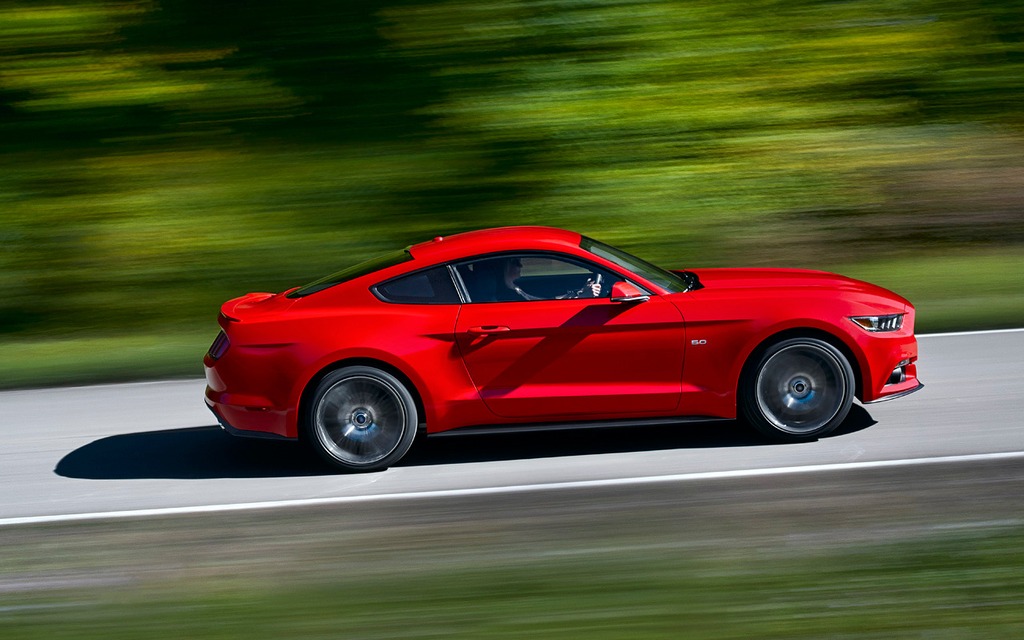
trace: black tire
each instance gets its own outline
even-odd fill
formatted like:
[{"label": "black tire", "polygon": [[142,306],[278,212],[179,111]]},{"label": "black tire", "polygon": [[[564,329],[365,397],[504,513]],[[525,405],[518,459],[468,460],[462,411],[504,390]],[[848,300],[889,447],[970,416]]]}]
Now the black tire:
[{"label": "black tire", "polygon": [[349,366],[329,373],[318,384],[304,416],[304,440],[316,453],[333,466],[348,471],[369,471],[382,470],[399,461],[411,448],[417,432],[418,418],[415,401],[406,386],[394,376],[377,368],[366,366]]},{"label": "black tire", "polygon": [[773,439],[794,442],[814,440],[831,432],[844,421],[850,410],[855,392],[854,372],[847,358],[834,346],[820,339],[805,337],[784,340],[770,346],[747,372],[741,383],[740,402],[742,413],[751,426]]}]

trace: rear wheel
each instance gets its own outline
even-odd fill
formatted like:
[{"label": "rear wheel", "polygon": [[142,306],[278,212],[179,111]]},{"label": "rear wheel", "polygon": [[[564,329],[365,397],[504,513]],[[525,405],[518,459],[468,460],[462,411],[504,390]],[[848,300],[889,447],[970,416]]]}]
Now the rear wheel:
[{"label": "rear wheel", "polygon": [[741,385],[741,405],[744,415],[753,427],[772,438],[789,441],[802,441],[811,440],[829,433],[842,423],[851,408],[855,390],[854,372],[848,360],[837,348],[822,340],[814,338],[793,338],[774,344],[763,353],[756,366],[751,369]]},{"label": "rear wheel", "polygon": [[377,368],[365,366],[353,366],[339,369],[325,376],[317,386],[305,418],[305,439],[318,454],[334,466],[348,471],[368,471],[384,469],[400,460],[409,450],[416,435],[418,420],[415,402],[407,387],[394,376]]}]

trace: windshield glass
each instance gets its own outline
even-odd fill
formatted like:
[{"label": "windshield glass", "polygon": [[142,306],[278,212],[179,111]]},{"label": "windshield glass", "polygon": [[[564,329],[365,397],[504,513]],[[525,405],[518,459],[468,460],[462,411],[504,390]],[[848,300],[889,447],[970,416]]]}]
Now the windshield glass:
[{"label": "windshield glass", "polygon": [[297,298],[306,296],[323,290],[336,285],[413,259],[411,253],[406,249],[385,254],[346,268],[302,287],[288,294],[288,298]]},{"label": "windshield glass", "polygon": [[612,262],[622,268],[634,273],[672,293],[686,292],[689,288],[688,283],[681,277],[645,261],[624,251],[584,236],[580,245],[583,249]]}]

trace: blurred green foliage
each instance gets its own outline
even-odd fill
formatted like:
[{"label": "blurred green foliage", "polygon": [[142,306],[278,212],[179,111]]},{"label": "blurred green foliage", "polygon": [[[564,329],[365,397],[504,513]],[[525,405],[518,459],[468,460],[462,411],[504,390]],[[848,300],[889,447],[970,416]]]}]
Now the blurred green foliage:
[{"label": "blurred green foliage", "polygon": [[[0,2],[0,341],[143,332],[188,332],[211,326],[219,302],[249,290],[281,290],[385,250],[445,233],[501,224],[551,224],[585,232],[669,266],[774,265],[837,268],[855,265],[933,264],[916,283],[943,304],[941,255],[983,251],[999,271],[1017,271],[1024,257],[1024,2],[918,0],[776,1],[524,0],[221,2],[174,0]],[[1024,284],[1008,290],[1014,302],[995,319],[946,319],[932,327],[1021,324]]]},{"label": "blurred green foliage", "polygon": [[[0,616],[0,632],[9,640],[208,639],[241,640],[258,634],[275,638],[434,639],[438,638],[653,639],[841,639],[926,638],[965,640],[1020,637],[1024,532],[1016,521],[980,523],[962,532],[950,524],[924,536],[911,530],[878,526],[874,543],[839,537],[820,547],[800,543],[813,534],[795,534],[785,542],[730,546],[731,539],[693,544],[689,531],[679,531],[682,540],[658,544],[628,544],[612,539],[606,547],[588,546],[562,531],[527,547],[494,545],[495,532],[464,523],[475,538],[462,529],[437,538],[418,538],[400,523],[381,535],[389,545],[363,545],[358,524],[342,519],[329,546],[313,550],[305,535],[245,539],[245,559],[197,562],[193,553],[177,559],[155,545],[156,533],[130,538],[120,552],[113,550],[101,524],[84,530],[35,531],[36,537],[52,545],[43,565],[57,565],[59,573],[10,580]],[[127,550],[141,546],[147,551],[148,571],[101,563],[105,555],[137,564],[142,556]],[[287,547],[288,562],[267,554],[266,544]],[[221,541],[208,533],[200,546],[205,549]],[[43,546],[21,544],[30,553]],[[173,532],[174,522],[157,521]],[[67,554],[69,543],[81,553]]]}]

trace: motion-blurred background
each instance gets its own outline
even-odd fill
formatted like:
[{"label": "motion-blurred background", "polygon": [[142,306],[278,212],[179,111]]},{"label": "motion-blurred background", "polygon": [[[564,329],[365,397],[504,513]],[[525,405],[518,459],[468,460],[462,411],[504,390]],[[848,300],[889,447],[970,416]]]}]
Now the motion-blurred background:
[{"label": "motion-blurred background", "polygon": [[283,290],[394,247],[464,230],[504,224],[546,224],[579,230],[669,267],[773,265],[832,269],[892,288],[918,304],[920,331],[1022,325],[1024,308],[1024,3],[1019,0],[675,1],[622,0],[260,1],[204,0],[0,2],[0,386],[199,373],[220,302],[252,290]]}]

